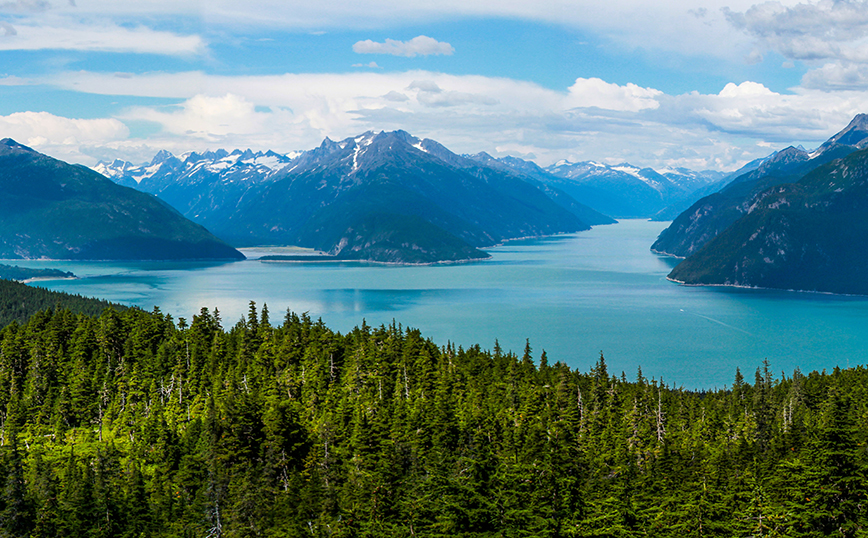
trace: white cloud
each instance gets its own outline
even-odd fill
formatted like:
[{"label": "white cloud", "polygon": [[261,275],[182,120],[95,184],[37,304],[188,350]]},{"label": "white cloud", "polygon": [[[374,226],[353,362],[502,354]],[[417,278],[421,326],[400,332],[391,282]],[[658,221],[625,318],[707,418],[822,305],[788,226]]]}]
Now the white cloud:
[{"label": "white cloud", "polygon": [[[499,151],[535,156],[542,165],[559,159],[628,161],[640,166],[733,169],[746,162],[769,153],[759,142],[773,143],[778,148],[800,143],[814,147],[845,126],[856,113],[868,111],[868,93],[857,91],[830,93],[810,89],[784,95],[752,81],[728,84],[716,94],[669,95],[633,84],[619,85],[596,79],[578,79],[568,90],[556,91],[529,82],[482,76],[458,76],[425,71],[411,71],[402,73],[292,74],[276,76],[225,77],[193,72],[173,74],[157,73],[120,78],[105,73],[69,72],[53,83],[59,87],[94,93],[178,99],[179,104],[172,107],[135,107],[117,119],[155,122],[162,130],[146,139],[111,140],[102,146],[116,148],[119,155],[140,156],[143,146],[178,151],[239,147],[280,151],[308,149],[318,145],[325,136],[339,140],[365,131],[404,129],[417,136],[430,137],[459,152]],[[93,148],[84,148],[83,153],[104,156]]]},{"label": "white cloud", "polygon": [[592,0],[538,0],[534,2],[523,0],[445,0],[434,2],[427,0],[372,0],[361,2],[274,0],[240,3],[235,0],[211,0],[205,10],[199,0],[138,0],[134,2],[119,2],[115,0],[90,0],[74,7],[54,3],[52,11],[84,18],[105,17],[127,20],[137,17],[184,17],[196,20],[206,28],[239,30],[248,32],[263,28],[287,31],[319,32],[346,29],[366,31],[415,26],[452,20],[473,18],[526,20],[575,28],[584,33],[595,34],[626,50],[635,49],[674,51],[692,56],[710,55],[739,61],[752,51],[751,39],[742,31],[729,24],[720,9],[725,6],[737,11],[749,9],[756,0],[703,0],[701,9],[696,9],[696,0],[675,0],[664,2],[648,2],[644,0],[617,0],[611,3]]},{"label": "white cloud", "polygon": [[863,0],[821,0],[815,3],[800,3],[788,7],[778,2],[766,2],[752,6],[743,13],[724,8],[724,13],[731,24],[740,29],[789,59],[810,61],[835,59],[862,62],[868,61],[868,3]]},{"label": "white cloud", "polygon": [[126,139],[130,135],[127,126],[116,119],[78,119],[61,117],[45,112],[20,112],[0,117],[0,132],[2,136],[12,138],[21,143],[64,160],[76,162],[88,161],[87,157],[81,152],[82,147]]},{"label": "white cloud", "polygon": [[42,12],[50,9],[51,5],[47,0],[17,0],[0,3],[0,12]]},{"label": "white cloud", "polygon": [[408,96],[403,93],[399,92],[393,90],[382,96],[384,100],[395,102],[406,102],[410,100]]},{"label": "white cloud", "polygon": [[237,95],[229,93],[222,96],[196,95],[186,101],[180,106],[168,111],[149,107],[135,107],[122,116],[122,119],[148,121],[160,124],[166,133],[217,142],[231,135],[246,135],[267,132],[266,120],[272,117],[274,113],[257,112],[253,103]]},{"label": "white cloud", "polygon": [[[134,2],[119,2],[115,0],[91,0],[79,4],[54,2],[48,12],[30,12],[33,18],[54,14],[66,21],[48,26],[62,29],[76,22],[108,19],[122,21],[183,17],[217,33],[232,31],[251,32],[262,28],[319,33],[341,29],[366,30],[414,26],[449,20],[476,18],[494,18],[517,19],[566,26],[597,35],[626,50],[636,49],[674,51],[692,56],[708,55],[740,60],[751,52],[751,38],[728,22],[720,8],[727,6],[734,10],[746,10],[752,6],[753,0],[704,0],[702,9],[696,9],[695,0],[676,0],[665,2],[648,2],[644,0],[617,0],[611,3],[588,0],[538,0],[534,2],[523,0],[443,0],[439,2],[424,0],[374,0],[352,3],[325,0],[317,2],[302,2],[298,0],[260,0],[256,2],[240,3],[235,0],[212,0],[204,10],[199,0],[138,0]],[[409,46],[423,45],[441,53],[451,50],[451,45],[431,39],[427,44],[419,41],[422,35],[407,43],[389,40],[383,43],[359,42],[374,48],[402,50]],[[28,4],[27,0],[12,4]]]},{"label": "white cloud", "polygon": [[459,91],[445,91],[439,87],[437,83],[432,80],[415,80],[405,89],[411,92],[415,92],[417,102],[427,107],[452,107],[469,104],[488,105],[494,105],[498,102],[495,98],[481,94]]},{"label": "white cloud", "polygon": [[725,98],[741,99],[748,98],[779,97],[780,94],[773,92],[760,83],[747,81],[737,85],[733,83],[726,84],[724,88],[718,95]]},{"label": "white cloud", "polygon": [[13,26],[7,23],[0,23],[0,28],[4,29],[6,35],[0,35],[0,50],[43,50],[48,49],[69,50],[151,53],[165,55],[193,55],[205,52],[205,43],[198,35],[184,36],[168,32],[157,31],[141,26],[133,28],[126,28],[110,22],[88,23],[73,22],[52,18],[49,24],[38,24],[32,21],[17,23]]},{"label": "white cloud", "polygon": [[579,78],[569,89],[569,103],[575,107],[594,107],[611,110],[636,112],[647,108],[657,108],[660,104],[654,99],[664,93],[651,88],[643,88],[631,83],[623,86],[606,82],[598,78]]},{"label": "white cloud", "polygon": [[353,64],[352,67],[359,67],[366,68],[381,69],[381,67],[375,62],[373,61],[366,64]]},{"label": "white cloud", "polygon": [[0,86],[19,86],[26,85],[30,84],[29,80],[13,75],[0,75]]},{"label": "white cloud", "polygon": [[826,64],[819,68],[808,71],[802,78],[801,87],[808,89],[815,89],[827,91],[856,90],[863,90],[868,89],[868,65],[836,62]]},{"label": "white cloud", "polygon": [[399,41],[390,39],[386,39],[384,43],[375,42],[371,40],[359,41],[353,45],[353,51],[360,54],[385,54],[389,55],[409,57],[433,55],[453,55],[454,49],[449,43],[441,42],[427,36],[421,35],[407,41]]}]

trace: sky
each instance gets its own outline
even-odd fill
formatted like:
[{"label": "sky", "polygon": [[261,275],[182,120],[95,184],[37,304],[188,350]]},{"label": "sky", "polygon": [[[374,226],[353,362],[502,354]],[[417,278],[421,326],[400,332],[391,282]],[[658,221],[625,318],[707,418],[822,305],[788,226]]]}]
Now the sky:
[{"label": "sky", "polygon": [[458,153],[487,152],[497,157],[511,155],[548,165],[560,160],[629,163],[641,167],[728,171],[793,144],[812,149],[846,126],[857,113],[868,112],[868,1],[805,2],[594,0],[370,0],[363,2],[272,0],[238,1],[139,0],[0,0],[0,134],[57,158],[90,166],[117,158],[140,164],[163,148],[176,154],[222,148],[287,152],[316,148],[326,136],[336,141],[368,131],[403,129],[418,137],[435,139]]}]

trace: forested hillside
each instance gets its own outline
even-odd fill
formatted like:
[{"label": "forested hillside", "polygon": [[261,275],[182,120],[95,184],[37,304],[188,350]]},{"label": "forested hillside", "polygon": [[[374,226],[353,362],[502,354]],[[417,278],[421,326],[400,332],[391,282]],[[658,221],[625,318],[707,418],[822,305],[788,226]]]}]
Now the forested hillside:
[{"label": "forested hillside", "polygon": [[37,278],[75,278],[74,273],[62,271],[55,269],[42,269],[16,266],[12,265],[0,264],[0,279],[14,280],[19,281]]},{"label": "forested hillside", "polygon": [[96,316],[100,314],[105,308],[112,307],[119,310],[125,309],[125,307],[104,300],[90,298],[59,292],[50,291],[42,288],[29,286],[0,277],[0,329],[13,321],[25,322],[33,315],[39,311],[59,307],[78,313]]},{"label": "forested hillside", "polygon": [[865,443],[868,436],[868,369],[859,368],[777,378],[765,364],[748,383],[737,372],[731,389],[695,393],[641,375],[611,375],[602,357],[589,373],[580,373],[526,349],[523,355],[437,345],[410,328],[364,326],[343,336],[306,317],[289,313],[278,325],[251,303],[249,316],[227,331],[217,312],[204,309],[189,322],[155,312],[106,310],[98,319],[61,310],[44,312],[0,330],[0,536],[271,536],[854,536],[864,534],[868,516]]}]

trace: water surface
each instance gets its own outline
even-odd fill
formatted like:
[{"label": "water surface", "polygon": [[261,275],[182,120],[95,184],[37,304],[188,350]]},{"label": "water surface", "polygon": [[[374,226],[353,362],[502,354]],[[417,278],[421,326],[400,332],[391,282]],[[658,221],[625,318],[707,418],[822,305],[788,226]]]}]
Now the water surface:
[{"label": "water surface", "polygon": [[646,377],[663,378],[669,384],[695,388],[730,385],[737,365],[750,381],[757,366],[767,358],[776,372],[790,375],[797,366],[805,372],[864,363],[868,340],[868,298],[763,290],[687,287],[668,282],[664,277],[678,260],[654,255],[648,249],[667,223],[630,220],[576,234],[514,242],[490,250],[493,260],[466,264],[408,267],[358,263],[266,263],[255,260],[227,263],[168,262],[102,262],[14,261],[17,265],[71,270],[81,279],[38,282],[34,285],[152,309],[155,305],[174,316],[189,318],[203,307],[218,308],[227,327],[246,314],[249,300],[268,305],[273,322],[279,322],[287,309],[322,318],[329,327],[346,333],[365,319],[370,326],[398,322],[418,328],[440,345],[450,341],[466,347],[477,343],[490,350],[497,338],[503,348],[521,354],[527,337],[537,358],[544,348],[551,363],[559,360],[586,372],[603,352],[611,371],[633,379],[640,365]]}]

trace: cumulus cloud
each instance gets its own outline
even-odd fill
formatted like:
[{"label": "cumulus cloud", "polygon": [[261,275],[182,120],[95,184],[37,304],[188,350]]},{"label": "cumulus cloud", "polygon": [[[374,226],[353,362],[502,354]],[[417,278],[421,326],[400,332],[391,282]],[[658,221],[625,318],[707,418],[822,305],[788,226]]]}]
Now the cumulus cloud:
[{"label": "cumulus cloud", "polygon": [[343,74],[314,74],[232,77],[193,72],[172,74],[156,73],[119,78],[107,73],[74,72],[52,82],[59,87],[94,93],[178,99],[173,107],[136,107],[117,117],[120,121],[150,121],[161,128],[155,136],[111,142],[120,155],[139,152],[141,145],[178,151],[242,147],[288,151],[316,147],[326,135],[337,140],[369,130],[405,129],[415,135],[432,138],[459,152],[534,155],[543,166],[559,159],[628,161],[641,166],[734,169],[749,160],[769,154],[769,144],[776,148],[800,143],[813,148],[846,125],[856,113],[868,111],[868,94],[860,91],[828,92],[807,89],[784,95],[753,81],[728,84],[716,93],[672,95],[633,84],[618,85],[598,79],[578,79],[568,89],[557,91],[524,81],[482,76],[460,76],[424,71],[380,73],[362,71]]},{"label": "cumulus cloud", "polygon": [[808,71],[802,78],[801,87],[808,89],[815,89],[827,91],[854,90],[863,90],[868,89],[868,65],[836,62],[826,64],[819,68]]},{"label": "cumulus cloud", "polygon": [[353,51],[360,54],[383,54],[408,57],[435,55],[453,55],[454,49],[449,43],[441,42],[427,36],[421,35],[407,41],[399,41],[390,39],[386,39],[384,43],[375,42],[371,40],[359,41],[353,45]]},{"label": "cumulus cloud", "polygon": [[265,121],[271,113],[257,112],[255,104],[242,97],[228,93],[222,96],[213,96],[202,94],[196,95],[176,107],[166,110],[149,107],[135,107],[123,115],[123,119],[148,121],[160,124],[167,133],[213,141],[218,141],[222,138],[234,134],[250,134],[265,131]]},{"label": "cumulus cloud", "polygon": [[444,91],[434,80],[414,80],[405,90],[416,92],[416,99],[418,103],[428,107],[452,107],[469,104],[488,105],[493,105],[497,104],[497,99],[482,94],[459,91]]},{"label": "cumulus cloud", "polygon": [[19,142],[62,159],[75,162],[88,161],[81,151],[81,147],[97,144],[103,144],[125,139],[129,136],[129,131],[125,124],[116,119],[83,119],[67,118],[44,112],[20,112],[0,117],[0,133]]},{"label": "cumulus cloud", "polygon": [[753,6],[744,12],[738,12],[722,8],[727,20],[735,27],[756,38],[766,45],[789,59],[810,61],[835,59],[862,62],[868,61],[868,2],[861,0],[822,0],[816,3],[801,3],[788,7],[778,2],[766,2]]},{"label": "cumulus cloud", "polygon": [[631,83],[623,86],[606,82],[598,78],[579,78],[569,89],[569,103],[575,107],[595,107],[609,110],[628,111],[636,112],[645,109],[659,107],[656,97],[663,95],[662,91],[650,88],[643,88]]},{"label": "cumulus cloud", "polygon": [[384,100],[395,102],[405,102],[411,100],[408,96],[402,93],[393,90],[382,96]]}]

